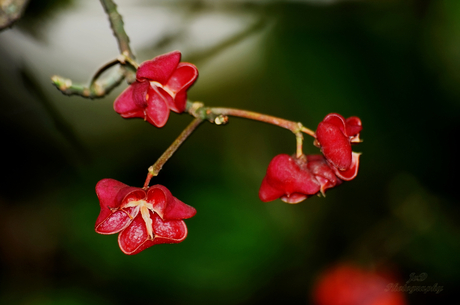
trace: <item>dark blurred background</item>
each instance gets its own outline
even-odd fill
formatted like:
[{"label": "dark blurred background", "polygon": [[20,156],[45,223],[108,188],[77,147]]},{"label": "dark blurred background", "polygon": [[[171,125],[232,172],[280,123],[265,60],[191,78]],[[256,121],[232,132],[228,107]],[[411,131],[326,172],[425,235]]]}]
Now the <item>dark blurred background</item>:
[{"label": "dark blurred background", "polygon": [[[84,84],[101,65],[115,58],[119,53],[106,16],[98,1],[31,1],[20,20],[0,33],[0,115],[2,159],[0,193],[0,304],[313,304],[312,295],[318,277],[326,268],[345,261],[369,270],[389,270],[403,286],[412,272],[429,275],[422,284],[443,286],[441,293],[403,293],[408,304],[452,304],[458,299],[460,239],[458,182],[460,117],[460,0],[306,1],[117,1],[139,63],[174,49],[182,50],[183,60],[195,63],[201,75],[189,92],[189,99],[202,101],[210,106],[237,107],[269,114],[300,122],[312,129],[330,112],[359,116],[363,122],[362,143],[353,149],[362,153],[359,177],[327,192],[327,198],[313,197],[295,206],[278,201],[263,204],[258,198],[258,189],[271,158],[280,153],[294,154],[295,138],[288,130],[233,117],[227,126],[201,125],[151,182],[167,186],[176,197],[199,210],[195,217],[186,221],[190,234],[182,244],[155,246],[135,256],[126,256],[118,249],[117,236],[102,236],[93,232],[99,206],[93,187],[103,178],[112,178],[134,186],[142,186],[148,169],[189,122],[191,116],[172,113],[166,126],[160,130],[140,120],[124,120],[113,111],[112,102],[126,86],[125,82],[105,98],[96,100],[64,96],[51,85],[50,76],[58,74]],[[305,142],[305,153],[319,153],[308,138]]]}]

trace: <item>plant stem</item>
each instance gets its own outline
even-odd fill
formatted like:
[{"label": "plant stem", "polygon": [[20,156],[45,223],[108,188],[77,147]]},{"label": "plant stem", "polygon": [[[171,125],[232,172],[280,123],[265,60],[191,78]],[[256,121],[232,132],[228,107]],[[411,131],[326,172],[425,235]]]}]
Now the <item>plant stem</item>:
[{"label": "plant stem", "polygon": [[114,65],[120,63],[117,61],[113,61],[103,67],[96,72],[91,81],[89,86],[81,84],[76,84],[72,82],[72,80],[56,75],[51,78],[52,83],[65,95],[77,95],[88,98],[99,98],[103,97],[120,84],[121,81],[125,78],[126,70],[122,67],[115,71],[100,81],[99,78],[104,71]]},{"label": "plant stem", "polygon": [[153,165],[148,168],[148,174],[146,180],[144,184],[144,189],[148,188],[151,178],[158,175],[163,166],[179,147],[188,137],[204,120],[200,118],[195,118],[182,132],[176,139],[160,157]]},{"label": "plant stem", "polygon": [[296,158],[301,158],[303,155],[303,134],[301,132],[297,132],[296,135]]},{"label": "plant stem", "polygon": [[[78,84],[74,84],[70,79],[55,75],[51,79],[53,84],[65,95],[77,95],[88,98],[99,98],[103,97],[120,84],[125,77],[130,84],[135,80],[135,74],[138,64],[134,61],[135,57],[130,48],[129,39],[124,29],[124,24],[121,15],[118,13],[116,4],[111,0],[99,0],[109,18],[109,21],[114,35],[117,40],[121,55],[116,59],[110,62],[99,69],[93,77],[89,86]],[[101,80],[98,79],[107,69],[120,63],[120,68]]]},{"label": "plant stem", "polygon": [[[272,116],[250,111],[238,109],[228,108],[208,108],[206,112],[209,117],[209,114],[217,115],[216,119],[219,118],[219,121],[215,120],[215,122],[219,124],[220,120],[222,120],[222,116],[226,117],[227,115],[232,116],[245,118],[257,121],[263,122],[281,127],[287,129],[291,131],[295,134],[296,138],[296,157],[300,159],[303,155],[303,136],[302,132],[307,134],[315,138],[315,132],[305,127],[299,122],[295,122]],[[227,121],[225,118],[225,122]]]},{"label": "plant stem", "polygon": [[304,156],[302,149],[303,143],[303,132],[313,137],[316,137],[313,131],[305,127],[299,122],[295,122],[272,116],[240,109],[228,108],[221,108],[205,107],[203,103],[199,102],[187,102],[186,111],[196,118],[182,131],[182,132],[178,137],[168,148],[153,165],[148,168],[148,173],[143,188],[148,190],[150,180],[160,172],[163,166],[176,151],[179,147],[200,124],[205,120],[207,120],[218,125],[227,123],[228,117],[226,116],[232,116],[245,118],[275,125],[292,131],[296,137],[296,157],[300,158]]},{"label": "plant stem", "polygon": [[203,103],[199,102],[189,102],[188,100],[186,107],[186,111],[196,118],[200,118],[203,120],[207,120],[218,125],[225,124],[228,120],[228,116],[232,116],[244,118],[267,123],[287,129],[294,133],[296,137],[296,157],[300,158],[304,156],[303,151],[303,133],[304,133],[316,138],[315,132],[303,126],[300,122],[296,122],[268,115],[264,114],[240,109],[230,108],[223,108],[205,107]]},{"label": "plant stem", "polygon": [[100,0],[101,4],[109,18],[109,19],[113,33],[117,40],[119,47],[120,52],[126,56],[134,60],[135,57],[131,50],[129,43],[129,38],[124,29],[124,24],[122,18],[122,16],[118,13],[116,4],[111,0]]},{"label": "plant stem", "polygon": [[278,126],[290,130],[297,136],[300,131],[315,138],[315,132],[303,126],[300,122],[296,122],[272,116],[260,113],[240,109],[230,108],[204,107],[203,103],[197,102],[192,103],[188,102],[187,105],[187,109],[189,113],[196,117],[200,117],[215,123],[215,119],[219,119],[217,123],[222,125],[221,120],[226,121],[225,116],[232,116],[245,118]]}]

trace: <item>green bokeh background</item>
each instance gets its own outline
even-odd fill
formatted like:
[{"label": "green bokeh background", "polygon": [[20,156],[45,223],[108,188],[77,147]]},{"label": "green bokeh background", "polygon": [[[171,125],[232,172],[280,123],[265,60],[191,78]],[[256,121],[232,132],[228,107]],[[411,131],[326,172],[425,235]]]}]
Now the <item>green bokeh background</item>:
[{"label": "green bokeh background", "polygon": [[[113,178],[133,186],[142,186],[148,168],[190,121],[190,116],[171,114],[167,126],[159,130],[140,120],[123,120],[112,110],[112,103],[125,84],[102,100],[89,100],[61,95],[46,79],[37,79],[39,64],[29,65],[34,59],[16,61],[2,36],[10,29],[0,32],[0,94],[3,165],[0,189],[0,304],[313,304],[311,297],[316,277],[327,267],[346,260],[368,268],[383,268],[395,271],[402,286],[412,272],[429,274],[423,285],[443,285],[443,292],[405,294],[409,304],[452,304],[458,299],[460,239],[458,181],[458,143],[460,128],[460,2],[455,0],[342,1],[319,5],[308,2],[269,1],[211,2],[146,2],[148,6],[175,5],[191,18],[202,12],[217,10],[221,13],[249,12],[261,24],[214,47],[190,54],[183,52],[183,60],[194,62],[200,70],[200,79],[189,91],[189,99],[204,101],[207,105],[249,109],[301,122],[312,129],[330,112],[359,116],[363,122],[363,143],[353,149],[362,153],[359,177],[327,192],[327,198],[313,197],[295,206],[278,201],[263,204],[256,195],[269,161],[278,153],[295,153],[295,137],[287,130],[234,117],[223,127],[205,123],[189,138],[152,182],[167,186],[176,197],[198,209],[195,217],[186,221],[190,236],[181,244],[155,246],[135,256],[126,256],[119,250],[116,236],[104,236],[94,233],[94,222],[100,210],[93,186],[102,178]],[[14,29],[40,44],[49,43],[42,37],[60,14],[78,7],[78,2],[48,1],[41,7],[33,0],[24,17]],[[181,35],[163,43],[135,51],[144,60],[176,48]],[[319,153],[307,137],[305,153]],[[69,58],[69,65],[79,65],[78,61]],[[89,78],[96,68],[82,76]],[[252,40],[254,47],[243,47]]]}]

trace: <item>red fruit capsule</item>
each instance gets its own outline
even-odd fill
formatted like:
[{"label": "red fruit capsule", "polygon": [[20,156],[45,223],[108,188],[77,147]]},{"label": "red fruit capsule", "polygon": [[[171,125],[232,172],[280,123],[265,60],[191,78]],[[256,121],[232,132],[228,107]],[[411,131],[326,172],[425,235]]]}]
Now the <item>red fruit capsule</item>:
[{"label": "red fruit capsule", "polygon": [[303,156],[299,158],[285,154],[280,154],[273,158],[268,167],[266,175],[263,180],[259,192],[259,198],[265,202],[271,201],[279,198],[288,203],[298,203],[319,192],[324,194],[325,190],[340,184],[341,182],[322,155],[315,155]]},{"label": "red fruit capsule", "polygon": [[136,74],[136,81],[121,93],[114,103],[114,110],[124,118],[142,118],[157,127],[163,127],[166,123],[168,119],[170,110],[179,113],[184,112],[187,99],[187,90],[196,80],[198,76],[198,70],[192,63],[180,62],[181,54],[178,50],[155,57],[151,60],[143,62],[139,67]]},{"label": "red fruit capsule", "polygon": [[316,141],[321,149],[323,154],[329,163],[333,168],[336,174],[340,179],[347,180],[351,180],[356,177],[359,165],[359,154],[352,152],[351,144],[360,142],[359,134],[362,129],[362,125],[361,120],[357,117],[351,117],[345,120],[340,114],[332,113],[325,117],[323,121],[319,123],[316,133]]},{"label": "red fruit capsule", "polygon": [[114,234],[119,233],[118,240],[121,251],[129,255],[136,254],[156,244],[169,243],[179,243],[187,237],[187,228],[183,220],[192,217],[196,214],[196,209],[176,199],[166,187],[159,185],[152,186],[145,190],[141,188],[132,187],[112,179],[103,179],[96,184],[96,193],[100,202],[101,209],[95,227],[96,232],[102,234]]}]

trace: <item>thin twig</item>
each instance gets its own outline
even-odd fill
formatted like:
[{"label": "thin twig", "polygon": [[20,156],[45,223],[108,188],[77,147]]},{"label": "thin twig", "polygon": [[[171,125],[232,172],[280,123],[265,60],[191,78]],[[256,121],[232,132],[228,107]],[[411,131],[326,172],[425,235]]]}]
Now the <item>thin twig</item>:
[{"label": "thin twig", "polygon": [[134,60],[135,57],[131,50],[129,43],[129,38],[124,29],[124,24],[122,18],[122,16],[118,13],[117,9],[117,5],[111,0],[100,0],[101,4],[109,18],[110,23],[113,33],[117,40],[119,47],[120,53]]},{"label": "thin twig", "polygon": [[[101,67],[95,74],[90,82],[89,86],[81,84],[75,83],[70,79],[55,75],[51,79],[53,84],[65,95],[77,95],[88,98],[102,98],[121,83],[121,82],[126,77],[129,84],[135,80],[135,73],[138,65],[135,61],[135,57],[130,48],[129,43],[129,38],[125,32],[122,17],[118,12],[116,4],[111,0],[100,0],[103,7],[108,17],[114,35],[117,40],[121,55],[116,59]],[[106,77],[100,80],[101,75],[108,69],[119,63],[120,68]]]},{"label": "thin twig", "polygon": [[144,188],[148,188],[149,183],[151,178],[158,175],[163,166],[176,151],[179,147],[189,136],[204,120],[200,118],[195,118],[182,132],[176,139],[160,157],[153,165],[148,168],[148,174],[146,180],[144,184]]}]

